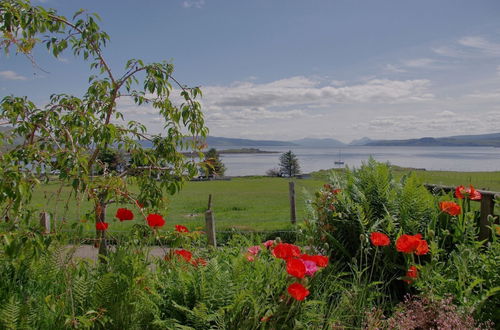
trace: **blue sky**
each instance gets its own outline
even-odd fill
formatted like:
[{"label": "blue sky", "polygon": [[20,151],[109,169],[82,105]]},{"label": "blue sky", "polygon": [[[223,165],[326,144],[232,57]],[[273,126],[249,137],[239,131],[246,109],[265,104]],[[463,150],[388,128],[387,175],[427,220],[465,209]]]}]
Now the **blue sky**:
[{"label": "blue sky", "polygon": [[[68,16],[82,7],[100,15],[102,28],[110,34],[112,40],[103,54],[118,73],[128,58],[141,58],[147,61],[172,60],[176,68],[174,77],[189,85],[200,85],[204,93],[202,105],[211,134],[217,136],[269,139],[292,139],[306,137],[329,137],[347,141],[364,136],[375,138],[404,138],[500,132],[500,1],[423,0],[415,1],[391,0],[332,0],[328,1],[262,0],[241,1],[193,0],[104,1],[44,0],[33,3],[54,8]],[[42,106],[50,93],[66,92],[81,95],[85,89],[89,73],[87,64],[67,53],[58,60],[51,58],[42,47],[33,52],[37,62],[46,72],[36,69],[22,56],[0,54],[0,96],[10,94],[27,95]],[[130,119],[140,119],[154,132],[161,132],[161,126],[153,109],[134,107],[129,100],[122,99],[118,107]]]}]

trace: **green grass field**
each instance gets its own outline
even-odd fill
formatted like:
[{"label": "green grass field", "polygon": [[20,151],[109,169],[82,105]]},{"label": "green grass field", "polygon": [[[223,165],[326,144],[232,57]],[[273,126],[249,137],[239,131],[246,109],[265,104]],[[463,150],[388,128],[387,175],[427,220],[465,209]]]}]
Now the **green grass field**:
[{"label": "green grass field", "polygon": [[[257,177],[248,177],[244,178],[234,178],[229,181],[219,181],[187,182],[179,194],[170,197],[168,210],[166,212],[167,225],[183,224],[192,229],[204,227],[204,213],[207,208],[209,194],[212,194],[212,205],[218,229],[236,228],[242,230],[264,230],[285,229],[290,226],[290,218],[288,188],[289,179],[279,178]],[[64,218],[68,222],[86,219],[85,213],[91,211],[92,205],[85,200],[79,204],[71,201],[66,208],[66,202],[70,189],[64,187],[58,199],[56,198],[59,187],[55,182],[43,186],[34,193],[33,204],[55,214],[55,218]],[[324,180],[306,179],[297,179],[295,188],[296,192],[297,218],[300,222],[306,215],[305,201],[309,192],[312,196],[322,185]],[[111,225],[113,230],[124,230],[134,222],[118,222]],[[116,209],[121,206],[112,204],[107,209],[107,219],[113,219]],[[122,205],[122,207],[134,207],[131,205]],[[134,213],[139,214],[136,208]]]},{"label": "green grass field", "polygon": [[[263,177],[242,177],[224,181],[187,182],[180,193],[170,197],[168,210],[164,212],[166,216],[167,224],[166,228],[171,229],[176,224],[184,224],[191,229],[204,228],[204,213],[207,207],[209,193],[212,194],[212,203],[218,230],[233,228],[244,230],[269,230],[286,229],[290,227],[290,216],[288,190],[288,179]],[[55,219],[64,219],[68,223],[75,221],[84,221],[89,217],[85,214],[92,210],[92,206],[87,200],[77,204],[73,198],[69,198],[70,203],[66,205],[70,191],[68,187],[63,188],[57,200],[57,192],[60,186],[55,181],[38,188],[34,193],[33,203],[39,209],[44,209],[54,214]],[[423,182],[447,185],[472,184],[477,188],[495,191],[500,191],[500,172],[451,172],[429,171],[414,171]],[[296,179],[296,190],[297,220],[302,221],[306,216],[306,200],[312,196],[327,180],[329,172],[323,171],[314,174],[310,179]],[[111,231],[122,231],[135,222],[120,222],[113,220],[117,207],[129,207],[134,209],[132,205],[112,205],[107,208],[107,216]],[[394,173],[396,178],[409,173],[407,169],[395,168]],[[87,222],[89,232],[94,230],[93,223]],[[135,208],[134,213],[138,216],[139,212]]]}]

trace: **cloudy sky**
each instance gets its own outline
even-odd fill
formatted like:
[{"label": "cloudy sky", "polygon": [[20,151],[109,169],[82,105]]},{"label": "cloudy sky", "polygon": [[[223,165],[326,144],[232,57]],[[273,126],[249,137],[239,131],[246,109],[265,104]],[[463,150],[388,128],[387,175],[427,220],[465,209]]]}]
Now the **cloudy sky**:
[{"label": "cloudy sky", "polygon": [[[202,105],[211,135],[218,136],[283,140],[307,137],[331,137],[347,142],[363,136],[388,139],[500,132],[500,0],[421,0],[417,1],[373,0],[136,0],[43,0],[34,3],[57,9],[66,16],[83,7],[102,16],[102,28],[110,34],[111,40],[104,53],[115,71],[120,71],[128,58],[141,58],[147,61],[171,60],[175,66],[175,77],[187,85],[201,86],[203,92]],[[44,71],[37,69],[25,57],[0,54],[0,97],[8,94],[27,95],[40,104],[46,101],[49,94],[63,92],[81,95],[85,89],[89,73],[87,64],[67,53],[58,60],[51,59],[42,47],[33,52],[38,64]],[[118,105],[128,118],[142,121],[155,133],[162,129],[153,109],[134,107],[128,99],[122,99]]]}]

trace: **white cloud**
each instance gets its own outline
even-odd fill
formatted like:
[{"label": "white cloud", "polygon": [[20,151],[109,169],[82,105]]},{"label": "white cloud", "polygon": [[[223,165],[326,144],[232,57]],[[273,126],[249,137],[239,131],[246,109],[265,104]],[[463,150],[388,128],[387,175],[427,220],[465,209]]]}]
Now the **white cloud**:
[{"label": "white cloud", "polygon": [[384,68],[385,71],[393,73],[402,73],[407,72],[406,70],[402,69],[399,65],[387,64],[386,64]]},{"label": "white cloud", "polygon": [[426,58],[417,58],[415,59],[411,59],[402,61],[403,65],[408,67],[417,68],[425,68],[430,66],[436,62],[434,59]]},{"label": "white cloud", "polygon": [[21,75],[13,71],[8,70],[6,71],[0,71],[0,76],[2,79],[9,80],[27,80],[27,77]]},{"label": "white cloud", "polygon": [[463,58],[482,58],[495,57],[500,55],[500,44],[489,40],[481,36],[465,36],[451,44],[438,46],[431,49],[437,54],[446,57]]},{"label": "white cloud", "polygon": [[[390,116],[373,119],[357,126],[358,129],[366,129],[384,136],[394,133],[404,136],[419,136],[417,137],[432,136],[437,137],[442,136],[446,136],[464,133],[476,134],[498,130],[496,123],[499,121],[492,122],[492,120],[482,120],[481,118],[465,114],[460,114],[450,111],[443,111],[433,115],[419,116],[414,115],[402,116]],[[490,111],[488,118],[500,118],[500,111]]]},{"label": "white cloud", "polygon": [[202,8],[205,4],[205,0],[186,0],[182,2],[182,6],[185,8]]},{"label": "white cloud", "polygon": [[279,80],[267,83],[259,84],[249,82],[239,83],[228,86],[209,86],[203,87],[204,95],[204,104],[206,109],[226,110],[257,107],[274,108],[305,106],[309,107],[329,105],[359,103],[399,103],[431,100],[433,96],[429,91],[430,80],[403,80],[373,79],[363,83],[337,87],[332,84],[322,85],[319,80],[298,76]]},{"label": "white cloud", "polygon": [[500,44],[494,43],[489,41],[482,37],[478,36],[469,36],[459,39],[458,43],[463,46],[468,47],[481,52],[487,55],[496,56],[500,55]]},{"label": "white cloud", "polygon": [[[278,133],[278,125],[283,134],[287,134],[291,137],[299,137],[311,133],[306,131],[307,127],[297,127],[297,123],[321,121],[323,117],[335,114],[337,109],[348,107],[353,105],[370,108],[374,105],[402,105],[408,103],[419,103],[431,101],[434,96],[429,92],[430,80],[401,80],[373,79],[355,84],[348,85],[343,82],[329,80],[319,77],[312,78],[301,76],[297,76],[264,83],[247,82],[237,82],[222,86],[202,86],[203,96],[200,100],[205,117],[207,125],[214,134],[223,134],[237,136],[241,136],[240,132],[251,127],[255,127],[255,135],[259,131],[267,131],[270,136]],[[127,120],[135,120],[147,123],[153,132],[158,132],[162,130],[162,122],[158,118],[157,111],[149,105],[137,107],[129,97],[119,99],[118,108],[125,116]],[[171,93],[174,104],[181,102],[176,96],[176,90]],[[289,127],[280,127],[286,122]]]}]

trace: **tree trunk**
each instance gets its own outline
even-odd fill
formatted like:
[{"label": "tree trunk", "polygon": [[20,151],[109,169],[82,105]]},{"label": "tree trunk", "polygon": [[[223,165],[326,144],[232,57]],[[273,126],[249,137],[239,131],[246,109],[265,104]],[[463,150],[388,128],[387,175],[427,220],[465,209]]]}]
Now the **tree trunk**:
[{"label": "tree trunk", "polygon": [[[98,244],[99,249],[98,253],[103,256],[107,256],[108,252],[106,238],[106,231],[104,230],[96,230],[97,234]],[[105,222],[105,219],[106,205],[103,199],[100,198],[96,205],[95,211],[96,215],[96,222]],[[101,257],[99,261],[103,261]]]}]

